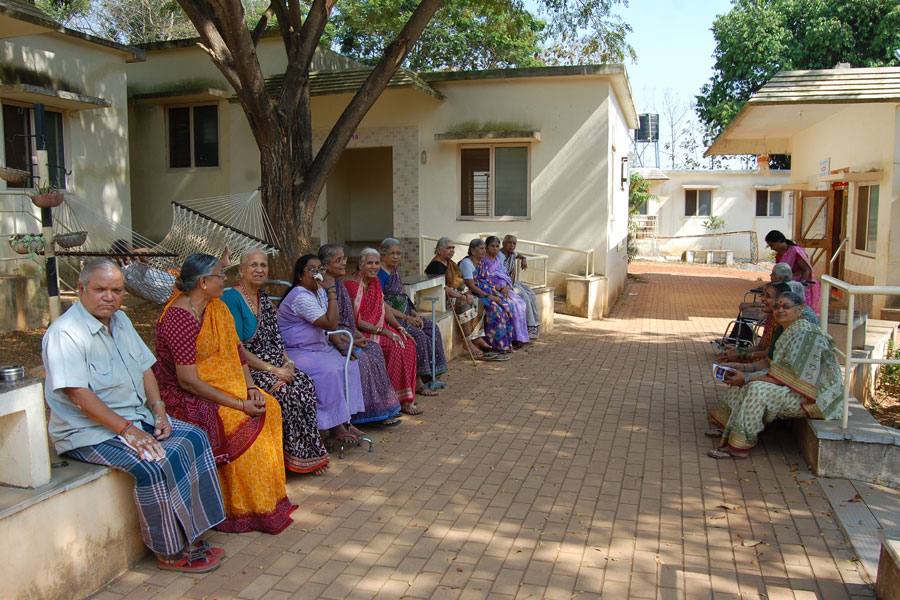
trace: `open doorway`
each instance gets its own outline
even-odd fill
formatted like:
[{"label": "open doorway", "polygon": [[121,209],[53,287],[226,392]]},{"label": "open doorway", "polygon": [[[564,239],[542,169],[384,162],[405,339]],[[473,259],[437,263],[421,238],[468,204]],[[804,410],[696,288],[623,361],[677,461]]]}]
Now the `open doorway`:
[{"label": "open doorway", "polygon": [[392,147],[346,148],[328,182],[326,190],[327,208],[325,219],[325,229],[327,242],[344,244],[350,257],[356,257],[363,248],[369,246],[376,247],[382,239],[393,235],[393,172]]}]

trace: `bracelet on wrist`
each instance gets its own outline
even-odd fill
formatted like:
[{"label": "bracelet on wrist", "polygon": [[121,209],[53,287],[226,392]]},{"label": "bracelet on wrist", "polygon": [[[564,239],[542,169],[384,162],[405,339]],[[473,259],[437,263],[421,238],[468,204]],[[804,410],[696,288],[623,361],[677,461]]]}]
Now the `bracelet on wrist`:
[{"label": "bracelet on wrist", "polygon": [[161,400],[151,403],[148,408],[152,411],[153,408],[158,405],[162,405],[165,406],[165,405],[164,401]]},{"label": "bracelet on wrist", "polygon": [[269,363],[266,363],[266,370],[267,372],[271,372],[273,368],[273,365]]},{"label": "bracelet on wrist", "polygon": [[745,382],[745,385],[749,383],[749,377],[750,377],[749,373],[745,373],[744,380],[745,378],[744,384]]},{"label": "bracelet on wrist", "polygon": [[239,398],[240,404],[240,406],[239,410],[243,412],[244,412],[244,400],[240,399]]},{"label": "bracelet on wrist", "polygon": [[119,436],[123,436],[129,429],[133,427],[133,425],[131,422],[127,422],[127,423],[118,433]]}]

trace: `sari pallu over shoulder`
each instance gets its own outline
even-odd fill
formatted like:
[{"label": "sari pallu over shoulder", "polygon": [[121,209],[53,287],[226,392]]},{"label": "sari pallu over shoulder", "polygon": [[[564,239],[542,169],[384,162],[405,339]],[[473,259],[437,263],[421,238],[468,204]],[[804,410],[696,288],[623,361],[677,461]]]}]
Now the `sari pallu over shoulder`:
[{"label": "sari pallu over shoulder", "polygon": [[835,353],[835,347],[831,337],[823,333],[819,327],[804,319],[799,319],[784,331],[776,344],[774,356],[768,374],[803,397],[803,409],[809,418],[820,419],[829,419],[836,418],[842,408],[843,386],[840,368]]},{"label": "sari pallu over shoulder", "polygon": [[[221,300],[213,299],[207,305],[196,341],[196,365],[199,377],[205,382],[234,398],[242,401],[247,399],[247,391],[238,350],[239,341],[230,311]],[[265,425],[265,413],[255,417],[246,417],[230,435],[226,435],[224,425],[219,412],[219,405],[196,397],[182,390],[162,386],[160,391],[169,413],[176,418],[189,422],[201,428],[207,433],[217,464],[226,464],[239,458],[256,440]],[[174,301],[183,294],[177,293],[165,306],[158,320],[158,326],[162,325]]]}]

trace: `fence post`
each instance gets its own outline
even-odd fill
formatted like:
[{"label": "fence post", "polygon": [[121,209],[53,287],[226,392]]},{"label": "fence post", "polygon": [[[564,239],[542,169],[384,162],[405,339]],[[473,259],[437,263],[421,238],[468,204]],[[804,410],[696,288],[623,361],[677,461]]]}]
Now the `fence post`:
[{"label": "fence post", "polygon": [[820,325],[823,332],[827,334],[828,330],[828,314],[830,302],[831,284],[827,281],[822,281],[820,278],[820,291],[821,295],[820,300]]},{"label": "fence post", "polygon": [[[853,365],[852,358],[853,317],[855,305],[855,296],[852,291],[848,291],[849,298],[848,300],[847,319],[845,368],[844,379],[843,401],[842,414],[842,428],[846,429],[848,425],[850,388]],[[828,315],[825,315],[826,320]]]}]

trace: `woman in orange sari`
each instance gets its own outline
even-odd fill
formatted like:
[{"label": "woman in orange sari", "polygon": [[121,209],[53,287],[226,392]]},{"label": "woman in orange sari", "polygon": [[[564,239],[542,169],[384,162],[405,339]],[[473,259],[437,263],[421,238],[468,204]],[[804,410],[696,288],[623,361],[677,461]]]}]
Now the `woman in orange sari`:
[{"label": "woman in orange sari", "polygon": [[165,306],[156,330],[157,363],[153,367],[169,414],[200,427],[207,433],[215,458],[226,511],[226,520],[216,527],[221,531],[238,533],[256,530],[273,534],[279,533],[292,523],[289,514],[298,507],[287,498],[282,443],[282,418],[279,404],[275,399],[256,387],[240,349],[240,343],[230,311],[221,300],[225,279],[219,259],[205,254],[193,254],[186,259],[181,269],[180,292]]},{"label": "woman in orange sari", "polygon": [[357,329],[369,340],[379,344],[384,355],[388,376],[400,403],[402,412],[412,415],[422,414],[422,410],[415,405],[415,392],[417,384],[421,384],[421,380],[417,378],[417,356],[415,343],[411,335],[399,324],[392,311],[386,310],[383,293],[377,275],[380,268],[380,253],[372,248],[366,248],[361,252],[359,271],[354,277],[343,282],[352,300]]}]

